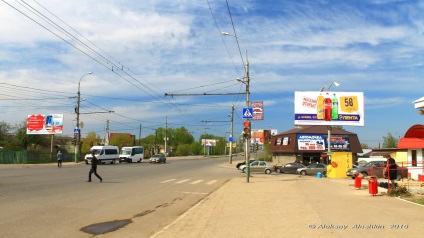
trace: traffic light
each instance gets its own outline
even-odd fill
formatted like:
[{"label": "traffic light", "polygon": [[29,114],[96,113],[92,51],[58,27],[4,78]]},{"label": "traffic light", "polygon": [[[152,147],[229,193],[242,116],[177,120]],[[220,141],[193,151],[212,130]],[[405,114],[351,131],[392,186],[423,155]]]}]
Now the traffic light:
[{"label": "traffic light", "polygon": [[72,144],[76,145],[76,136],[74,136],[72,140]]},{"label": "traffic light", "polygon": [[243,135],[244,139],[250,139],[251,137],[251,122],[247,120],[242,124],[244,124]]}]

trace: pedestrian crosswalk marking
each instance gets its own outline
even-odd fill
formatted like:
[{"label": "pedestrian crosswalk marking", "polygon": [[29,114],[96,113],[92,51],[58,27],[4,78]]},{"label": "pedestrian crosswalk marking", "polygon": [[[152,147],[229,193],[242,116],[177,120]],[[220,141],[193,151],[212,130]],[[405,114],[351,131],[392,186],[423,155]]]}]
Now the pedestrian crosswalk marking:
[{"label": "pedestrian crosswalk marking", "polygon": [[196,184],[202,182],[204,180],[197,180],[193,182],[190,183],[192,184]]},{"label": "pedestrian crosswalk marking", "polygon": [[209,182],[208,181],[207,185],[211,185],[217,182],[219,180],[213,180]]},{"label": "pedestrian crosswalk marking", "polygon": [[186,179],[184,180],[182,180],[175,183],[180,184],[188,181],[191,179]]},{"label": "pedestrian crosswalk marking", "polygon": [[170,182],[175,180],[177,179],[170,179],[168,180],[163,181],[160,183],[165,183]]},{"label": "pedestrian crosswalk marking", "polygon": [[[163,181],[159,182],[161,183],[165,183],[174,182],[176,184],[182,184],[191,180],[192,179],[186,179],[180,180],[174,179],[171,179]],[[205,182],[205,180],[195,180],[189,183],[193,185],[199,184],[203,182]],[[210,180],[210,181],[205,184],[207,185],[211,185],[219,181],[217,180]]]}]

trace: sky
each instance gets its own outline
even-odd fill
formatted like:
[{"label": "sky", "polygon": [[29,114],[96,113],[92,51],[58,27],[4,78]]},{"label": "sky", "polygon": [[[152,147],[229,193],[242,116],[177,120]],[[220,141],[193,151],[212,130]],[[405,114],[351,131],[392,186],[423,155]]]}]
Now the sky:
[{"label": "sky", "polygon": [[424,51],[424,2],[411,0],[308,0],[265,1],[261,0],[178,0],[172,1],[156,0],[134,1],[125,0],[91,1],[28,0],[24,1],[1,0],[0,8],[0,120],[13,124],[23,123],[30,114],[64,114],[63,135],[72,136],[75,127],[78,84],[81,97],[80,120],[83,124],[82,136],[94,131],[102,137],[108,120],[110,132],[129,133],[142,138],[151,134],[159,127],[177,128],[184,127],[197,139],[204,133],[229,137],[232,104],[234,107],[234,138],[243,131],[243,110],[246,106],[246,94],[245,63],[249,62],[249,101],[264,103],[264,120],[252,120],[252,129],[275,129],[280,133],[294,128],[294,94],[299,91],[316,91],[335,82],[340,85],[325,89],[334,92],[362,92],[364,96],[364,126],[344,126],[345,130],[358,134],[360,142],[376,148],[389,133],[401,138],[412,125],[422,124],[424,118],[418,114],[413,102],[423,97]]}]

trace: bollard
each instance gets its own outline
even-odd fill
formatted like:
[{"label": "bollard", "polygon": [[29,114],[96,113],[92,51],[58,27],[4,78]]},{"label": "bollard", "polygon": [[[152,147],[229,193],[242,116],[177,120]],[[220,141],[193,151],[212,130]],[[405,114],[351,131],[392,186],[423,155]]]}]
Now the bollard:
[{"label": "bollard", "polygon": [[369,184],[369,193],[373,195],[374,196],[378,194],[378,189],[377,176],[369,176],[369,180],[368,178]]},{"label": "bollard", "polygon": [[360,189],[362,188],[362,177],[358,176],[356,178],[355,176],[354,186],[355,188]]}]

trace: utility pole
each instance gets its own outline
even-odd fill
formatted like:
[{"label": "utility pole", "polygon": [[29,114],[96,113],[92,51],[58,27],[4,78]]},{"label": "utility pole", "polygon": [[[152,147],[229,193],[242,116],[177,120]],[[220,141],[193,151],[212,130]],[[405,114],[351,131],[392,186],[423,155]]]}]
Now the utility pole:
[{"label": "utility pole", "polygon": [[229,164],[232,164],[232,143],[233,143],[232,141],[234,140],[233,135],[233,125],[234,109],[234,104],[232,104],[231,120],[230,129],[230,139],[231,137],[230,141],[229,156]]},{"label": "utility pole", "polygon": [[141,145],[141,128],[142,128],[140,123],[139,134],[139,145]]},{"label": "utility pole", "polygon": [[[249,97],[250,94],[249,89],[250,80],[249,75],[249,67],[248,54],[248,50],[246,45],[242,38],[239,37],[226,32],[222,32],[221,34],[225,36],[231,36],[237,39],[240,39],[243,44],[245,47],[246,54],[245,75],[245,81],[239,80],[238,80],[246,85],[246,108],[250,108],[250,104]],[[248,183],[249,183],[250,171],[250,145],[251,139],[249,135],[249,138],[246,138],[245,145],[245,150],[246,170],[246,178]],[[250,126],[251,124],[249,117],[246,121]],[[249,128],[248,134],[251,135],[251,126]]]},{"label": "utility pole", "polygon": [[78,84],[77,101],[77,106],[75,109],[76,115],[77,113],[76,128],[78,133],[75,147],[75,162],[78,163],[79,159],[80,150],[81,142],[81,134],[79,117],[80,113],[80,84],[83,77],[87,75],[92,74],[92,72],[90,72],[88,73],[83,75],[80,79]]},{"label": "utility pole", "polygon": [[[245,69],[246,79],[245,83],[246,87],[246,108],[249,108],[250,106],[250,95],[249,86],[250,82],[249,73],[249,68],[248,55],[247,46],[246,48],[246,64]],[[251,138],[247,138],[246,141],[245,156],[246,154],[246,165],[247,179],[246,177],[247,183],[249,183],[250,173],[250,146]],[[248,128],[250,128],[249,135],[251,135],[251,126]],[[250,124],[250,119],[248,119],[247,120]]]},{"label": "utility pole", "polygon": [[167,117],[166,115],[166,120],[165,135],[165,139],[164,137],[165,143],[164,142],[165,145],[165,156],[167,156],[167,123],[168,125],[167,121]]}]

